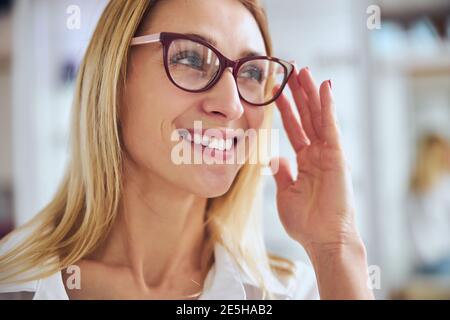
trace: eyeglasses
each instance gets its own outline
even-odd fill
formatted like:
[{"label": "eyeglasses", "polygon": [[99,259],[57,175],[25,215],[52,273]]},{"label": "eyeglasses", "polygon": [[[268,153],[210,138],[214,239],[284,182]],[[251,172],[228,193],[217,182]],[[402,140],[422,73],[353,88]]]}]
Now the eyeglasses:
[{"label": "eyeglasses", "polygon": [[[265,106],[275,101],[280,95],[295,67],[290,63],[273,57],[252,55],[234,61],[227,58],[208,42],[195,35],[163,32],[156,34],[134,37],[131,42],[131,46],[162,42],[164,65],[168,77],[173,84],[184,91],[195,93],[203,92],[212,88],[220,79],[224,71],[228,68],[232,68],[232,73],[235,80],[240,98],[249,104],[255,106]],[[272,90],[278,84],[278,90]]]}]

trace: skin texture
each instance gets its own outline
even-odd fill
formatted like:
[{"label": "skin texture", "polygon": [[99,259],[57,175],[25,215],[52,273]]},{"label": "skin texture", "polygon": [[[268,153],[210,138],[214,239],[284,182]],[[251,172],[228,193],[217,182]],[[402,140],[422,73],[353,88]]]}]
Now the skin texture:
[{"label": "skin texture", "polygon": [[[213,89],[203,93],[194,94],[183,91],[174,86],[167,77],[163,66],[162,47],[158,44],[133,47],[128,67],[127,84],[120,116],[123,143],[125,147],[124,164],[124,187],[121,209],[112,231],[104,245],[92,255],[78,263],[82,271],[81,290],[68,290],[70,298],[106,298],[167,299],[184,298],[198,291],[209,269],[201,266],[205,235],[203,224],[207,198],[220,196],[229,189],[240,167],[238,164],[198,165],[174,165],[171,160],[171,151],[175,144],[170,138],[175,128],[192,128],[197,120],[202,121],[203,128],[258,129],[264,120],[264,109],[247,105],[240,101],[231,69],[227,70]],[[214,38],[217,48],[230,59],[240,59],[247,51],[265,52],[264,41],[254,18],[244,6],[235,0],[197,0],[193,1],[172,0],[160,2],[142,29],[142,35],[162,32],[195,33]],[[175,15],[178,19],[165,19]]]},{"label": "skin texture", "polygon": [[[67,290],[70,299],[170,299],[185,298],[199,290],[210,267],[201,265],[205,235],[203,224],[207,198],[220,196],[229,189],[239,169],[240,165],[174,165],[169,158],[175,142],[170,140],[173,129],[192,127],[195,120],[202,120],[204,128],[258,129],[262,124],[264,113],[263,108],[255,108],[240,101],[232,74],[228,69],[214,88],[206,92],[194,94],[177,89],[169,80],[164,71],[161,48],[159,44],[134,47],[131,53],[120,119],[125,150],[123,199],[118,217],[108,238],[98,250],[78,263],[81,268],[81,290]],[[372,298],[365,284],[367,270],[364,248],[355,228],[353,197],[336,124],[331,90],[325,81],[318,91],[308,70],[294,73],[289,84],[294,96],[302,121],[298,121],[285,96],[281,96],[277,102],[287,132],[297,156],[299,171],[295,180],[290,173],[285,159],[280,159],[280,168],[276,174],[278,207],[280,218],[288,234],[306,248],[315,268],[322,298]],[[227,58],[238,59],[248,50],[265,53],[262,36],[253,17],[242,4],[234,0],[197,0],[193,1],[172,0],[161,2],[143,28],[144,35],[163,31],[206,35],[216,41],[216,46]],[[166,19],[174,15],[178,19]],[[64,279],[69,275],[62,271]]]},{"label": "skin texture", "polygon": [[284,126],[296,156],[298,171],[296,177],[293,177],[286,159],[279,159],[279,169],[275,176],[277,187],[277,204],[281,221],[289,235],[304,247],[313,263],[318,281],[321,298],[344,299],[371,299],[373,296],[367,285],[368,279],[365,249],[357,231],[354,216],[355,210],[353,192],[340,138],[340,131],[337,123],[330,81],[324,81],[318,89],[308,68],[304,68],[299,73],[296,69],[294,76],[290,78],[289,86],[293,94],[295,105],[301,120],[297,120],[292,106],[283,94],[276,102],[282,117]]},{"label": "skin texture", "polygon": [[[202,121],[202,128],[256,129],[260,127],[264,117],[263,108],[255,108],[240,101],[231,69],[224,73],[221,79],[213,89],[201,94],[194,94],[180,90],[171,83],[167,77],[162,62],[162,51],[159,44],[146,46],[139,46],[132,49],[128,87],[123,100],[126,105],[121,116],[124,140],[128,154],[129,165],[139,172],[140,176],[150,175],[149,181],[155,174],[177,188],[204,198],[220,196],[229,189],[240,167],[239,165],[175,165],[170,159],[171,151],[176,142],[170,141],[172,131],[178,128],[194,128],[194,121]],[[247,49],[265,53],[264,42],[255,20],[247,10],[237,1],[225,1],[224,12],[212,9],[217,6],[217,2],[196,1],[188,1],[163,1],[152,18],[151,24],[145,27],[145,35],[162,31],[186,33],[196,33],[215,39],[218,48],[223,54],[232,59],[239,59]],[[176,16],[178,19],[165,19],[164,16]],[[230,24],[235,31],[230,33]],[[243,29],[247,32],[237,32]],[[205,21],[199,25],[198,21]]]}]

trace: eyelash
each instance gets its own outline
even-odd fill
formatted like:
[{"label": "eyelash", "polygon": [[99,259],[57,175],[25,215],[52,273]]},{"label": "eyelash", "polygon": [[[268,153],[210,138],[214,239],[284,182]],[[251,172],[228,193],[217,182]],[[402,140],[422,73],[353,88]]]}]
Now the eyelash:
[{"label": "eyelash", "polygon": [[[181,65],[186,66],[199,71],[203,71],[203,64],[204,66],[203,60],[198,53],[192,50],[184,50],[173,54],[169,59],[169,63],[172,65],[176,65],[180,64]],[[259,82],[257,83],[262,83],[266,78],[263,71],[258,66],[252,65],[248,65],[239,74],[251,72],[255,72],[259,73],[255,76],[252,75],[248,76],[244,76],[240,78],[248,80],[253,80]],[[189,61],[186,63],[180,63],[181,60],[186,59],[190,60],[193,58],[197,60],[194,62]]]},{"label": "eyelash", "polygon": [[263,74],[260,69],[261,68],[259,68],[255,66],[249,66],[242,72],[254,71],[256,70],[259,74],[257,79],[254,79],[260,83],[263,81],[263,78],[262,74]]},{"label": "eyelash", "polygon": [[[170,58],[170,63],[173,64],[178,64],[180,60],[192,58],[198,59],[201,63],[201,65],[203,65],[203,61],[195,52],[191,51],[184,51],[174,54],[174,56]],[[194,65],[190,63],[188,64],[184,64],[182,65],[187,65],[195,67],[198,69],[201,68],[197,65]]]}]

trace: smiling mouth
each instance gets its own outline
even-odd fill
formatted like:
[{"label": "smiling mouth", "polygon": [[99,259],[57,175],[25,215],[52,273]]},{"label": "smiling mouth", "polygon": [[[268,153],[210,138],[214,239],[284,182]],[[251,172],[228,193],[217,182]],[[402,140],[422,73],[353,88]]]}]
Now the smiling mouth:
[{"label": "smiling mouth", "polygon": [[[240,139],[238,136],[234,136],[223,138],[216,136],[207,135],[203,133],[195,132],[189,129],[179,129],[178,132],[181,137],[187,141],[194,144],[216,150],[223,151],[229,151],[233,149],[237,144]],[[225,133],[223,136],[227,136]]]}]

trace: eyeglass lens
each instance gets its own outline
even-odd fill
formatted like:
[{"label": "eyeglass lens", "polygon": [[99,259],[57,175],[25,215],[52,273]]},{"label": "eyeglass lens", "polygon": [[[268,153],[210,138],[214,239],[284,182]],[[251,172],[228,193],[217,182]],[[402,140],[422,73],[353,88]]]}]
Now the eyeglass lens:
[{"label": "eyeglass lens", "polygon": [[[171,42],[170,46],[167,53],[167,62],[168,70],[173,81],[179,86],[187,90],[194,91],[199,91],[205,88],[215,79],[220,68],[220,62],[219,58],[214,51],[200,43],[191,40],[183,39],[178,39]],[[275,85],[282,85],[286,77],[286,69],[278,62],[262,58],[255,58],[240,65],[236,78],[237,87],[242,98],[252,104],[262,104],[273,99],[274,95],[271,89]]]}]

